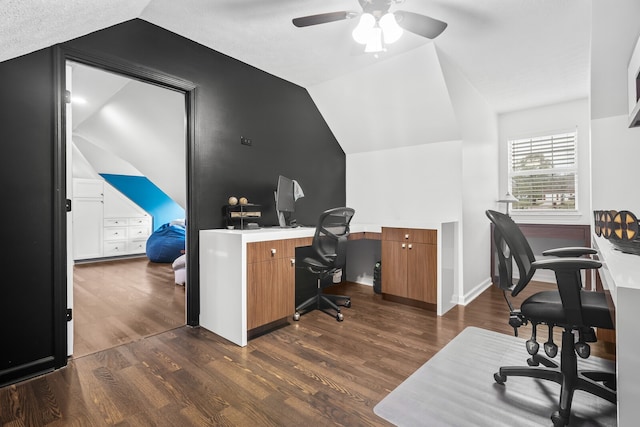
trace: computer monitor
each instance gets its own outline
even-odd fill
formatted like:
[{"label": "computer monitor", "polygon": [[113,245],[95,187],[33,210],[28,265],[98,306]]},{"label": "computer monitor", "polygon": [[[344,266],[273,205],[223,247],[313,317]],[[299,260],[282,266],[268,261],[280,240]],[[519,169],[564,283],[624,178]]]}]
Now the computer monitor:
[{"label": "computer monitor", "polygon": [[293,180],[280,175],[278,179],[277,189],[275,194],[276,210],[278,217],[278,222],[281,227],[286,227],[291,220],[292,214],[295,210],[294,184]]}]

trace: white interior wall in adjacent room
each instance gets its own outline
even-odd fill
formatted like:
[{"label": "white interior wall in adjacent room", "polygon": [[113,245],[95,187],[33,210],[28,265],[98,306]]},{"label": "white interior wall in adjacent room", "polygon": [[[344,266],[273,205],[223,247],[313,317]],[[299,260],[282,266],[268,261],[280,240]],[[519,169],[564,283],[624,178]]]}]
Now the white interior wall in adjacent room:
[{"label": "white interior wall in adjacent room", "polygon": [[186,174],[185,109],[184,94],[137,81],[131,81],[118,92],[94,114],[74,129],[74,137],[80,137],[126,161],[161,189],[181,206],[186,207]]},{"label": "white interior wall in adjacent room", "polygon": [[[529,223],[589,224],[591,216],[591,172],[589,106],[589,100],[585,98],[572,101],[525,110],[502,114],[498,116],[499,130],[499,164],[500,196],[504,195],[508,188],[508,148],[507,143],[509,139],[548,135],[560,132],[577,130],[578,180],[577,186],[578,198],[578,213],[551,213],[537,214],[512,212],[512,216],[516,222]],[[501,210],[505,209],[504,205],[500,205]]]},{"label": "white interior wall in adjacent room", "polygon": [[102,179],[100,176],[94,167],[84,154],[77,146],[74,139],[72,143],[72,178],[98,179]]},{"label": "white interior wall in adjacent room", "polygon": [[[96,145],[82,137],[76,136],[74,139],[74,146],[81,155],[84,160],[89,163],[92,168],[99,174],[109,174],[135,176],[143,176],[143,174],[129,163],[109,150]],[[74,172],[77,166],[75,162],[79,162],[79,158],[74,157],[73,162]]]}]

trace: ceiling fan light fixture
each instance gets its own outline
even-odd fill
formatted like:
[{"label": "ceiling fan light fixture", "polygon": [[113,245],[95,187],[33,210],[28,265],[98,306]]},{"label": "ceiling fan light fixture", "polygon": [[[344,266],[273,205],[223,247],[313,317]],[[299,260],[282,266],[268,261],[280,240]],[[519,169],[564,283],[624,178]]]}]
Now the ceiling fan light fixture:
[{"label": "ceiling fan light fixture", "polygon": [[385,44],[391,44],[397,41],[401,37],[403,33],[403,29],[399,26],[395,18],[394,14],[388,12],[379,19],[379,25],[382,30],[383,35]]},{"label": "ceiling fan light fixture", "polygon": [[353,38],[357,43],[362,44],[368,44],[371,37],[371,33],[376,23],[375,17],[371,14],[367,13],[363,13],[358,24],[355,28],[352,33]]},{"label": "ceiling fan light fixture", "polygon": [[382,30],[379,26],[375,26],[370,30],[369,37],[366,44],[365,49],[365,53],[375,53],[380,52],[384,50],[382,42]]}]

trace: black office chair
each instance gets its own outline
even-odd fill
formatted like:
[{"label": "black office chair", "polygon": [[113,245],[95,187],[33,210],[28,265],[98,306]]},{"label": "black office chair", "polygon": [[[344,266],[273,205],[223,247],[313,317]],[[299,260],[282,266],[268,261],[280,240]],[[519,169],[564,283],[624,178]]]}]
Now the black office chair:
[{"label": "black office chair", "polygon": [[[528,366],[503,366],[493,377],[498,384],[504,384],[508,376],[523,376],[553,381],[561,385],[558,411],[551,416],[554,426],[565,426],[569,421],[574,390],[582,390],[616,404],[615,372],[578,371],[576,352],[581,358],[587,358],[591,352],[588,343],[596,341],[594,328],[614,329],[605,296],[599,292],[593,292],[582,289],[581,270],[601,268],[601,262],[580,256],[598,253],[590,248],[562,248],[545,251],[543,255],[556,257],[536,261],[528,242],[519,228],[508,215],[487,209],[486,214],[495,226],[493,236],[497,250],[499,265],[499,284],[510,309],[510,322],[517,337],[517,328],[531,321],[532,327],[532,336],[526,343],[526,349],[532,357],[527,360]],[[519,310],[514,308],[507,294],[508,290],[514,298],[524,289],[537,269],[549,269],[555,272],[558,290],[538,292],[522,302]],[[539,345],[536,340],[537,325],[548,325],[548,340],[543,347],[548,358],[538,354]],[[553,342],[553,326],[563,327],[560,365],[550,359],[556,356],[559,347]],[[512,277],[513,261],[519,270],[519,279],[514,285]],[[576,342],[574,332],[578,338]]]},{"label": "black office chair", "polygon": [[306,269],[316,276],[316,294],[301,304],[297,306],[293,319],[297,321],[303,313],[318,309],[334,317],[339,321],[344,320],[339,306],[350,307],[352,302],[348,296],[324,294],[322,290],[322,281],[344,267],[346,260],[346,245],[350,230],[349,225],[352,218],[355,213],[354,209],[346,207],[340,207],[325,211],[320,215],[312,243],[313,255],[304,258],[298,267]]}]

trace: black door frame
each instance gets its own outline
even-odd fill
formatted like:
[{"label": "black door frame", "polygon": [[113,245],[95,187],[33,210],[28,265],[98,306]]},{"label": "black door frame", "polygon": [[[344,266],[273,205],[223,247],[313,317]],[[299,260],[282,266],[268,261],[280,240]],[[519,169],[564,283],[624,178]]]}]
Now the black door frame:
[{"label": "black door frame", "polygon": [[65,107],[66,73],[65,65],[67,60],[73,61],[107,71],[117,73],[133,79],[183,93],[185,97],[186,131],[186,181],[187,186],[186,215],[187,227],[186,252],[192,255],[187,257],[186,314],[186,323],[190,326],[198,326],[200,307],[198,251],[198,220],[194,197],[194,183],[196,111],[196,98],[197,86],[192,82],[114,57],[100,56],[72,48],[56,46],[54,57],[54,86],[55,90],[54,123],[54,186],[55,190],[54,199],[53,235],[54,289],[53,302],[56,321],[54,325],[54,355],[56,369],[67,364],[67,327],[66,323],[67,301],[67,269],[66,180],[66,164],[66,111]]}]

